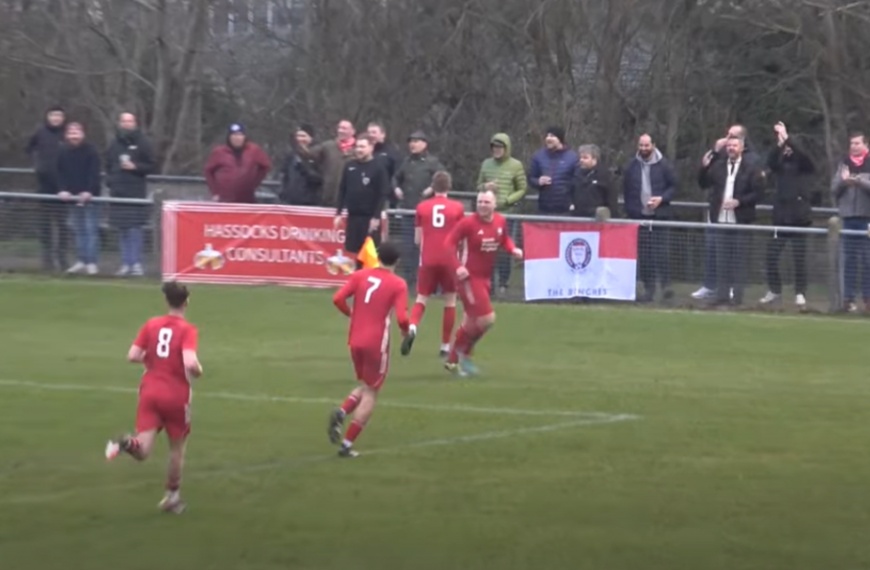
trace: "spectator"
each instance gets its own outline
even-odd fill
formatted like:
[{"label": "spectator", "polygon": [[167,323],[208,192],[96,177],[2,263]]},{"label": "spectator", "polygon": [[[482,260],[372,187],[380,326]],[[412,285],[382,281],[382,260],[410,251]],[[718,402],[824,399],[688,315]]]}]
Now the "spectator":
[{"label": "spectator", "polygon": [[[345,232],[345,250],[356,258],[367,237],[371,235],[377,245],[380,241],[378,232],[385,203],[391,187],[387,171],[382,161],[373,159],[374,143],[370,137],[363,135],[356,140],[355,159],[346,165],[341,181],[334,225],[337,229],[341,223],[343,210],[347,212]],[[362,267],[357,259],[357,269]]]},{"label": "spectator", "polygon": [[[699,175],[699,186],[709,190],[709,208],[711,222],[720,227],[727,224],[751,224],[755,219],[755,210],[758,197],[762,195],[764,187],[764,178],[761,163],[744,156],[744,140],[739,138],[729,138],[726,144],[727,160],[714,160],[709,153],[704,157]],[[742,305],[745,281],[745,273],[749,236],[745,231],[723,230],[717,227],[714,238],[716,243],[717,283],[716,292],[712,305]],[[733,299],[730,294],[733,288]]]},{"label": "spectator", "polygon": [[248,139],[245,128],[241,123],[234,123],[229,126],[226,142],[212,150],[205,166],[204,175],[213,200],[228,203],[255,203],[257,190],[272,168],[270,159],[260,146]]},{"label": "spectator", "polygon": [[610,173],[600,163],[600,150],[598,146],[590,144],[580,146],[578,150],[579,164],[574,176],[573,184],[572,211],[574,216],[589,218],[594,218],[599,207],[607,207],[612,217],[617,217],[617,200]]},{"label": "spectator", "polygon": [[[790,137],[784,124],[780,122],[773,127],[777,135],[777,145],[769,154],[767,164],[775,179],[775,192],[773,202],[773,222],[774,226],[799,227],[809,227],[812,222],[809,190],[810,178],[815,172],[815,166],[809,155]],[[767,275],[769,290],[765,296],[759,301],[763,304],[769,304],[779,299],[782,292],[782,283],[779,271],[779,260],[786,243],[790,241],[794,264],[795,304],[802,309],[806,306],[807,280],[806,256],[807,252],[807,234],[784,231],[776,231],[768,243],[767,250]]]},{"label": "spectator", "polygon": [[[483,161],[477,181],[479,187],[492,182],[495,186],[495,192],[497,200],[497,210],[503,213],[508,213],[512,211],[515,205],[523,199],[527,190],[527,182],[524,168],[521,162],[511,156],[511,139],[506,133],[497,133],[490,140],[491,157]],[[507,289],[511,272],[511,256],[505,252],[500,252],[492,281],[493,291],[498,283],[499,294],[503,295]],[[515,219],[508,219],[508,231],[516,242],[518,226]]]},{"label": "spectator", "polygon": [[101,166],[99,152],[91,143],[85,140],[85,131],[80,123],[72,122],[67,125],[65,137],[66,145],[61,149],[57,161],[57,182],[61,199],[75,204],[68,210],[70,222],[74,232],[78,260],[66,272],[72,274],[85,271],[90,275],[98,274],[99,236],[99,207],[91,198],[101,195]]},{"label": "spectator", "polygon": [[[383,162],[391,182],[391,188],[396,188],[395,183],[395,177],[402,162],[402,157],[398,149],[395,145],[388,141],[385,129],[382,123],[377,121],[368,123],[367,131],[368,137],[375,142],[374,151],[374,157]],[[397,192],[391,191],[388,201],[389,208],[393,209],[397,207],[400,199]]]},{"label": "spectator", "polygon": [[[39,193],[43,195],[54,195],[58,194],[57,161],[59,152],[64,140],[66,117],[63,107],[53,106],[46,111],[43,125],[39,127],[29,140],[26,150],[36,172]],[[56,270],[63,271],[68,267],[67,256],[67,243],[66,208],[55,200],[46,199],[38,201],[39,233],[42,252],[43,270],[50,272]]]},{"label": "spectator", "polygon": [[[639,220],[666,221],[671,219],[671,202],[677,191],[677,179],[671,164],[656,147],[652,135],[644,134],[639,137],[637,155],[625,166],[623,183],[624,207],[628,218]],[[669,228],[652,225],[640,229],[638,240],[639,266],[640,277],[644,287],[644,294],[638,299],[642,302],[649,302],[654,300],[657,282],[662,288],[664,301],[672,299],[669,254]]]},{"label": "spectator", "polygon": [[[402,161],[395,178],[395,194],[404,209],[415,210],[422,199],[431,196],[433,192],[431,186],[432,179],[435,173],[443,169],[439,159],[428,152],[428,137],[422,130],[417,130],[411,134],[408,140],[409,155]],[[412,218],[408,217],[402,220],[402,225],[395,231],[401,236],[401,242],[404,247],[402,255],[405,262],[398,265],[410,288],[416,281],[417,273],[417,261],[419,257],[419,247],[414,243],[412,228],[413,222]]]},{"label": "spectator", "polygon": [[[701,288],[692,293],[692,297],[699,300],[713,298],[717,284],[716,263],[716,251],[715,230],[711,227],[705,231],[705,245],[704,278]],[[721,159],[724,160],[727,156],[725,148],[728,138],[742,138],[745,142],[744,158],[760,163],[761,158],[759,154],[755,152],[749,139],[746,127],[740,124],[735,124],[729,127],[724,137],[717,140],[713,148],[706,153],[711,157],[711,163]],[[710,223],[708,211],[707,223]]]},{"label": "spectator", "polygon": [[837,168],[831,186],[833,197],[842,220],[844,230],[860,231],[863,235],[843,235],[844,259],[843,291],[844,307],[849,313],[857,311],[855,299],[859,276],[861,274],[861,288],[865,311],[870,311],[870,241],[866,235],[870,226],[870,160],[868,160],[868,139],[862,132],[851,134],[849,154]]},{"label": "spectator", "polygon": [[538,210],[540,214],[565,216],[570,215],[574,175],[578,165],[578,157],[575,151],[565,144],[565,131],[560,127],[549,127],[544,140],[544,147],[534,154],[532,159],[528,175],[529,186],[537,190],[539,194],[538,201]]},{"label": "spectator", "polygon": [[339,188],[345,167],[347,163],[354,159],[355,153],[355,128],[349,120],[342,120],[338,122],[336,138],[309,148],[307,152],[308,156],[314,160],[317,167],[323,178],[323,201],[322,205],[330,207],[337,207]]},{"label": "spectator", "polygon": [[[150,141],[139,128],[136,116],[131,113],[122,113],[119,117],[119,126],[116,136],[109,146],[106,158],[106,181],[112,197],[119,198],[145,199],[147,195],[146,177],[154,172],[156,167],[156,158]],[[110,222],[119,232],[122,264],[117,272],[119,276],[133,275],[138,276],[145,275],[142,264],[143,228],[147,222],[148,210],[147,205],[129,204],[113,204],[110,209]]]},{"label": "spectator", "polygon": [[309,158],[308,150],[313,142],[314,131],[312,126],[303,124],[296,130],[292,147],[281,168],[281,176],[282,184],[279,198],[286,204],[304,206],[315,206],[320,204],[323,185],[323,178],[319,172],[313,159]]}]

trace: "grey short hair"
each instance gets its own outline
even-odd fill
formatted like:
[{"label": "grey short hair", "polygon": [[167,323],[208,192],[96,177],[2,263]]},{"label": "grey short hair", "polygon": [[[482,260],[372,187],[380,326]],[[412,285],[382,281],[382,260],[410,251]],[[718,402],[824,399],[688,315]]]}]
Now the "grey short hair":
[{"label": "grey short hair", "polygon": [[600,149],[597,145],[591,144],[583,144],[578,149],[578,155],[587,154],[594,158],[596,160],[600,160]]}]

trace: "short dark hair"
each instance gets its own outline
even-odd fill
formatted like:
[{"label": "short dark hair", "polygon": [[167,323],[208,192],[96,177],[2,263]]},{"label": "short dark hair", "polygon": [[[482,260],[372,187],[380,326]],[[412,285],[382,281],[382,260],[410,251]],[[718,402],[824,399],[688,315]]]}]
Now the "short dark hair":
[{"label": "short dark hair", "polygon": [[386,130],[382,121],[378,120],[373,120],[368,123],[367,127],[371,127],[373,126],[379,128],[382,132],[386,133]]},{"label": "short dark hair", "polygon": [[856,138],[861,138],[866,145],[868,141],[867,137],[863,131],[854,131],[849,134],[849,139],[850,141]]},{"label": "short dark hair", "polygon": [[362,134],[355,137],[357,142],[361,141],[365,141],[369,143],[370,145],[374,146],[375,143],[373,138],[371,137],[366,134]]},{"label": "short dark hair", "polygon": [[437,171],[433,176],[431,183],[431,186],[434,192],[438,194],[444,194],[449,192],[452,187],[452,177],[447,171]]},{"label": "short dark hair", "polygon": [[187,301],[189,296],[189,291],[186,286],[175,281],[171,281],[163,284],[162,291],[169,306],[175,309],[179,309],[183,307]]},{"label": "short dark hair", "polygon": [[398,263],[400,256],[400,251],[397,245],[388,241],[386,241],[381,243],[377,250],[378,252],[378,260],[385,266],[390,267],[394,266]]}]

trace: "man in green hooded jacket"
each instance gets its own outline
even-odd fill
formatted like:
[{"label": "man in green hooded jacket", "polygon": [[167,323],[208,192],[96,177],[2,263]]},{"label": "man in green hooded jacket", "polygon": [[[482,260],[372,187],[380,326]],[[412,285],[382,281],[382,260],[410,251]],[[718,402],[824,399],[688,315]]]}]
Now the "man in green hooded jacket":
[{"label": "man in green hooded jacket", "polygon": [[[497,133],[490,139],[490,145],[492,156],[483,161],[477,181],[478,189],[482,188],[485,184],[491,182],[496,185],[497,210],[503,213],[509,213],[515,210],[515,206],[524,199],[527,189],[527,180],[523,163],[511,156],[511,138],[505,133]],[[500,254],[492,281],[494,292],[497,282],[499,294],[503,294],[507,287],[511,272],[511,256]],[[508,229],[514,241],[518,239],[518,225],[515,220],[508,219]]]}]

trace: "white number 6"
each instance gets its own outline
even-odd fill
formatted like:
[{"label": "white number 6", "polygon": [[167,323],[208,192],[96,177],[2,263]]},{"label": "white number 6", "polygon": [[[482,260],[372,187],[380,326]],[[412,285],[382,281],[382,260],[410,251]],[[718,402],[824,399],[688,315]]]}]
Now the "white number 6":
[{"label": "white number 6", "polygon": [[445,217],[443,213],[445,206],[440,204],[433,206],[432,212],[432,226],[436,228],[444,227],[445,223]]},{"label": "white number 6", "polygon": [[173,334],[173,329],[164,327],[159,330],[158,335],[158,342],[156,348],[156,355],[160,358],[165,358],[169,357],[170,351],[170,344]]},{"label": "white number 6", "polygon": [[379,278],[369,276],[367,281],[371,284],[367,290],[364,299],[364,303],[368,304],[369,303],[374,292],[378,289],[381,284],[382,280]]}]

